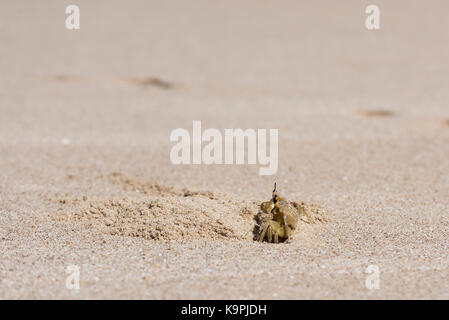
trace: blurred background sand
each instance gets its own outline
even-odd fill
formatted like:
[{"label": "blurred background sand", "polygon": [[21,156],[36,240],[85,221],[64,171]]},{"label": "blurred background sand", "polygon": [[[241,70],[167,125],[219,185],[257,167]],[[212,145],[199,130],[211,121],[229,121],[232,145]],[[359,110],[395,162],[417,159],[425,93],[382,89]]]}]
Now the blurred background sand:
[{"label": "blurred background sand", "polygon": [[[422,298],[449,298],[449,89],[449,6],[446,1],[344,1],[327,1],[126,1],[76,1],[81,11],[81,30],[71,32],[65,28],[65,9],[72,1],[1,1],[0,7],[0,298],[130,298],[185,299]],[[192,120],[201,120],[204,128],[279,128],[279,170],[275,176],[258,176],[258,166],[176,166],[170,163],[170,132],[177,127],[191,130]],[[269,198],[275,180],[281,194],[289,199],[318,204],[328,211],[329,223],[302,226],[294,243],[276,245],[253,242],[250,233],[258,203]],[[102,221],[105,210],[115,210],[114,201],[119,201],[134,232],[111,232],[107,221]],[[161,205],[167,217],[144,224],[135,219],[149,201]],[[377,3],[381,11],[381,30],[369,31],[365,28],[365,6]],[[80,267],[81,287],[77,293],[66,288],[66,266],[73,264]],[[198,209],[200,222],[181,220],[180,233],[170,233],[171,214],[183,214],[185,209],[193,218]],[[365,269],[372,264],[380,269],[380,290],[367,290]],[[203,194],[187,198],[169,191],[173,189],[202,190]],[[156,239],[141,236],[161,228]],[[161,226],[154,225],[155,221],[169,221]]]}]

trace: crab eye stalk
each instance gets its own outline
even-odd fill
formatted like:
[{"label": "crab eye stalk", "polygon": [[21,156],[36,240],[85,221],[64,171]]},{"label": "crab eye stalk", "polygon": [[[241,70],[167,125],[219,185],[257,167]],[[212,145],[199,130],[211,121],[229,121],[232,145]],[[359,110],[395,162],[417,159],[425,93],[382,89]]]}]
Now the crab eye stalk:
[{"label": "crab eye stalk", "polygon": [[274,187],[272,194],[272,199],[274,204],[276,204],[278,200],[278,196],[276,190],[276,184],[275,182]]}]

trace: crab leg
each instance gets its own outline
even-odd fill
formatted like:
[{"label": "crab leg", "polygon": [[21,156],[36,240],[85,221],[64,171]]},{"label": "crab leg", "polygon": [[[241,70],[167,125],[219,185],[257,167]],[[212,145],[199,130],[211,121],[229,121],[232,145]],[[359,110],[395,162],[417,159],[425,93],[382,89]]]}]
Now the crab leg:
[{"label": "crab leg", "polygon": [[290,236],[290,229],[288,225],[287,217],[288,216],[284,214],[283,217],[284,227],[285,237],[287,240]]},{"label": "crab leg", "polygon": [[262,230],[262,231],[259,236],[258,241],[261,242],[264,240],[265,234],[269,225],[267,224],[265,224]]},{"label": "crab leg", "polygon": [[273,239],[273,234],[272,229],[270,226],[268,229],[268,242],[269,242],[271,243]]}]

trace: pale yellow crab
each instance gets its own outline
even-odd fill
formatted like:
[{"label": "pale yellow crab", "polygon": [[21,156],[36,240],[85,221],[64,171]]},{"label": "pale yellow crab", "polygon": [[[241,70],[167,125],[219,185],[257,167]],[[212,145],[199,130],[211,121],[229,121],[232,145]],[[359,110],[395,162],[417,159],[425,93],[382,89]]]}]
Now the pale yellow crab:
[{"label": "pale yellow crab", "polygon": [[296,208],[293,204],[278,195],[276,191],[276,182],[272,194],[272,198],[270,201],[262,202],[260,207],[260,211],[265,214],[272,214],[272,219],[263,223],[259,229],[259,234],[257,238],[258,241],[262,241],[266,238],[268,242],[273,242],[275,243],[282,242],[290,238],[297,225],[300,216],[304,214],[310,220],[309,216],[301,205]]}]

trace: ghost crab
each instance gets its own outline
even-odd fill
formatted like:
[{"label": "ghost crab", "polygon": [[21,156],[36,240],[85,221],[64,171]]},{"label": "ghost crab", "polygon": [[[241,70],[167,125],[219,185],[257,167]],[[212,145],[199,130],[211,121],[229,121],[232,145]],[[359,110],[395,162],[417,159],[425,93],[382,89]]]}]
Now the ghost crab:
[{"label": "ghost crab", "polygon": [[276,182],[272,193],[272,200],[263,202],[260,206],[260,211],[264,214],[272,214],[272,219],[264,222],[259,229],[260,233],[257,237],[257,241],[262,242],[266,237],[268,242],[275,242],[273,243],[283,242],[290,238],[296,228],[299,219],[301,215],[305,215],[309,221],[311,220],[309,216],[306,212],[303,206],[300,205],[296,207],[290,202],[279,196],[276,190]]}]

